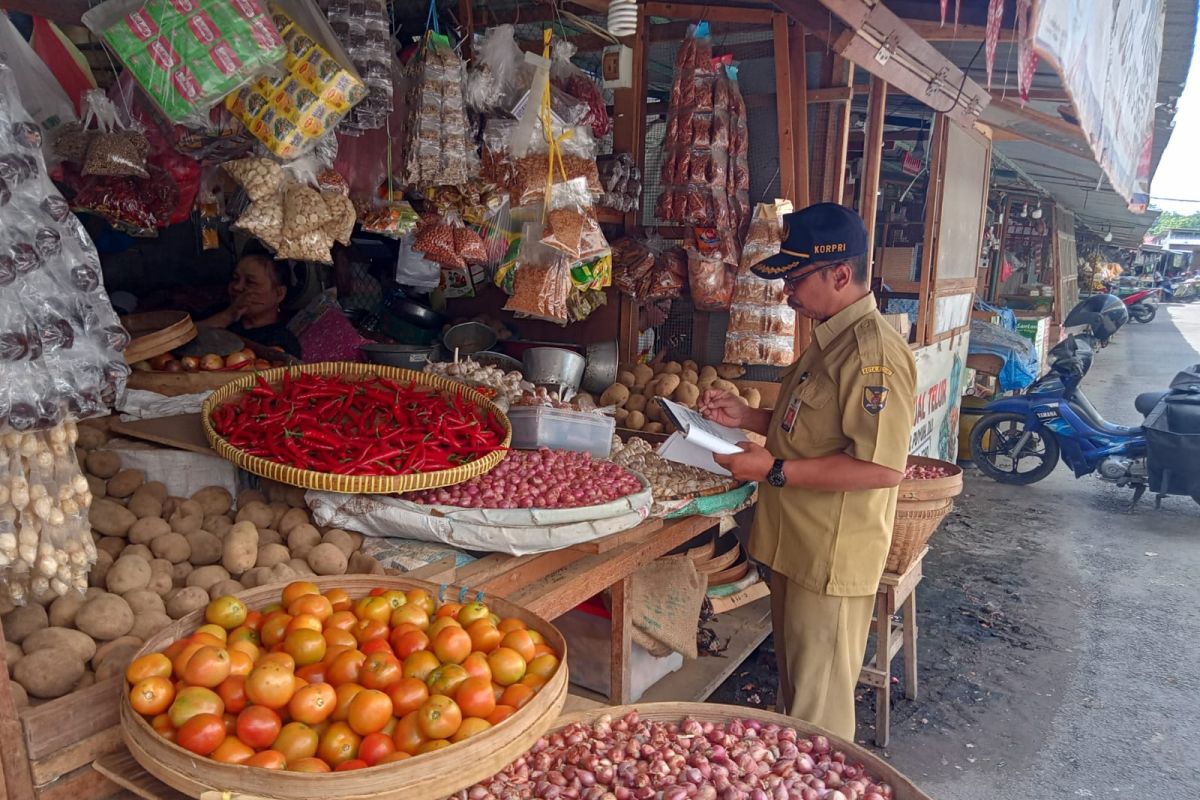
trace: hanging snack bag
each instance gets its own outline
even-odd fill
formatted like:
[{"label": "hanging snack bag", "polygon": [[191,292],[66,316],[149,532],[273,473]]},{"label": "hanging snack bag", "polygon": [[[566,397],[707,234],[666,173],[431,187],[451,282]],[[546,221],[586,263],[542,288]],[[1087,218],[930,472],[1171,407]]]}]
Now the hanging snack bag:
[{"label": "hanging snack bag", "polygon": [[286,55],[281,37],[259,0],[108,0],[84,13],[82,22],[108,46],[168,119],[177,123],[205,113],[227,95],[250,82],[276,64]]},{"label": "hanging snack bag", "polygon": [[590,127],[593,134],[598,140],[604,137],[611,131],[611,124],[604,95],[597,83],[574,64],[570,60],[577,48],[574,44],[564,40],[556,40],[553,45],[551,76],[555,86],[578,100],[586,106],[587,110],[580,122]]},{"label": "hanging snack bag", "polygon": [[405,182],[418,188],[465,184],[473,170],[475,149],[464,100],[465,65],[445,35],[430,32],[412,68],[408,146],[406,150]]},{"label": "hanging snack bag", "polygon": [[251,201],[258,201],[278,193],[284,180],[284,174],[279,165],[269,159],[260,157],[252,157],[227,162],[222,165],[222,169],[241,186]]},{"label": "hanging snack bag", "polygon": [[283,76],[262,76],[249,85],[229,95],[225,106],[277,157],[290,160],[304,154],[338,124],[351,108],[366,96],[367,90],[342,46],[333,33],[326,18],[312,0],[274,0],[271,6],[274,23],[283,39],[286,51]]},{"label": "hanging snack bag", "polygon": [[333,240],[345,245],[349,245],[357,217],[355,207],[346,194],[336,190],[321,190],[321,196],[325,203],[329,214],[329,221],[324,224],[323,229]]}]

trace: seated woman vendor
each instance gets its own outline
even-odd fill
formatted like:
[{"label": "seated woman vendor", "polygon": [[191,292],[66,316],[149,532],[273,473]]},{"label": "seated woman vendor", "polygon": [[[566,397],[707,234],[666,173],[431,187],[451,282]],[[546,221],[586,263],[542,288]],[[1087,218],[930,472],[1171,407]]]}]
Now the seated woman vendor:
[{"label": "seated woman vendor", "polygon": [[231,302],[228,308],[200,322],[201,325],[223,328],[252,342],[268,347],[277,347],[298,358],[301,354],[300,343],[287,327],[280,310],[287,295],[287,267],[265,255],[252,254],[242,256],[238,261],[228,289]]}]

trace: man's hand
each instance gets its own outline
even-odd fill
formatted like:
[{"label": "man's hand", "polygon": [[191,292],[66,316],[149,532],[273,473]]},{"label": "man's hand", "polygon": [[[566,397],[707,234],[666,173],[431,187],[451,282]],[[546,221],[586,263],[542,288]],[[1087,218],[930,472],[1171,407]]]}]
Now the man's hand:
[{"label": "man's hand", "polygon": [[767,449],[751,442],[745,441],[737,443],[743,452],[730,455],[714,454],[714,461],[731,472],[734,478],[740,481],[751,481],[762,482],[766,480],[768,473],[773,465],[775,458]]},{"label": "man's hand", "polygon": [[751,409],[745,400],[727,391],[712,389],[708,389],[703,394],[699,403],[699,410],[702,416],[717,423],[728,427],[739,428],[744,427],[748,416]]}]

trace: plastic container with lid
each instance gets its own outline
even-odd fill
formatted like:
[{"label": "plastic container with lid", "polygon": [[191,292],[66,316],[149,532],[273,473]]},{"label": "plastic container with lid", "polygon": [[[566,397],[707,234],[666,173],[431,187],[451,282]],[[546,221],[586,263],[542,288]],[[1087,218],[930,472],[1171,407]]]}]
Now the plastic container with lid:
[{"label": "plastic container with lid", "polygon": [[546,406],[514,406],[507,411],[513,432],[511,447],[518,449],[533,449],[544,448],[586,452],[597,458],[607,458],[611,450],[612,438],[615,428],[615,419],[607,415],[551,408]]}]

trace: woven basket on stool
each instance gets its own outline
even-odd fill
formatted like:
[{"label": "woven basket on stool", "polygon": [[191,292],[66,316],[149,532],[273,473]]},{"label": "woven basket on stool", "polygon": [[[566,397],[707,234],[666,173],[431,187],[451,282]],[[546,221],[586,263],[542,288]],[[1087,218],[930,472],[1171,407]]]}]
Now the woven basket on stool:
[{"label": "woven basket on stool", "polygon": [[891,544],[885,566],[885,572],[898,573],[905,572],[917,556],[921,553],[932,534],[955,505],[952,498],[940,498],[935,500],[897,501]]}]

